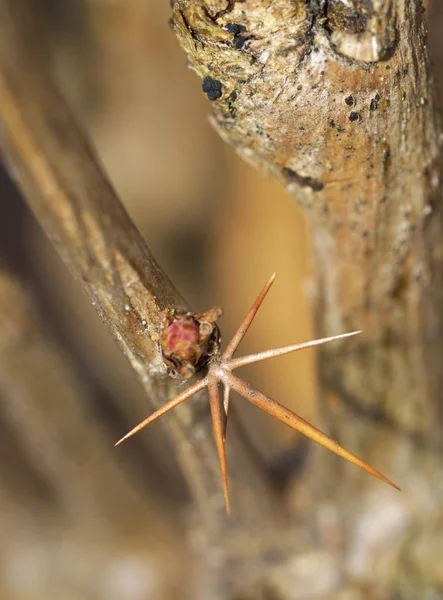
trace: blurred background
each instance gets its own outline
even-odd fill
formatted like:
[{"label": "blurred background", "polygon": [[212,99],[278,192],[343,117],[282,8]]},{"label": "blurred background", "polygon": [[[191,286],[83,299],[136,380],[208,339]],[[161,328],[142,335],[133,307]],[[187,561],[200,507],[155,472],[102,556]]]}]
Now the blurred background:
[{"label": "blurred background", "polygon": [[[115,450],[112,444],[147,413],[143,394],[128,366],[32,217],[5,171],[0,170],[0,579],[1,600],[96,599],[116,600],[216,598],[211,577],[199,561],[198,540],[189,540],[182,524],[190,500],[161,421]],[[309,236],[297,204],[278,185],[239,160],[233,149],[224,145],[211,128],[208,117],[211,108],[197,77],[186,68],[185,58],[169,28],[170,6],[165,0],[34,0],[47,38],[54,76],[93,140],[110,179],[160,264],[196,312],[219,304],[224,310],[221,326],[224,341],[230,337],[271,272],[278,271],[278,279],[242,345],[242,353],[302,341],[312,336]],[[247,373],[250,381],[309,420],[316,417],[315,355],[311,350],[267,363]],[[291,431],[235,398],[253,444],[273,470],[288,474],[292,469],[298,439]],[[430,7],[431,49],[438,78],[441,73],[443,6],[437,0]]]}]

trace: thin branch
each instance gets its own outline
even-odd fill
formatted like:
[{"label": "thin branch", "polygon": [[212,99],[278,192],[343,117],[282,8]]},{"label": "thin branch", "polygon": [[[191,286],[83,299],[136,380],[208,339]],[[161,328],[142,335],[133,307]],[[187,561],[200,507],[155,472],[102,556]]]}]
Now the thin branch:
[{"label": "thin branch", "polygon": [[[291,345],[255,355],[248,356],[237,366],[235,360],[223,359],[226,353],[221,354],[218,348],[211,357],[206,377],[199,385],[208,387],[214,435],[216,443],[222,478],[226,509],[229,516],[230,506],[225,445],[229,403],[229,396],[231,388],[273,416],[302,434],[399,490],[397,486],[377,471],[306,421],[286,408],[266,396],[241,379],[232,375],[232,370],[238,366],[252,363],[298,350],[336,340],[354,335],[361,332],[352,332],[301,344]],[[151,423],[160,416],[193,395],[199,388],[194,384],[169,402],[161,409],[146,419],[134,428],[121,440],[117,444],[133,435]],[[240,328],[234,336],[234,343],[228,343],[228,347],[238,347],[242,340],[258,309],[268,292],[271,284],[275,278],[274,274],[250,309]],[[219,391],[219,383],[224,386],[223,404],[221,401]]]},{"label": "thin branch", "polygon": [[[63,98],[57,90],[38,58],[41,54],[39,33],[33,29],[32,6],[27,2],[19,0],[0,0],[0,90],[1,148],[16,182],[40,224],[83,289],[139,378],[154,409],[159,408],[178,391],[177,386],[164,380],[165,370],[158,343],[160,335],[162,310],[168,308],[187,310],[186,303],[160,268],[137,229],[130,219],[104,173],[94,152]],[[169,431],[173,439],[184,474],[203,517],[215,528],[225,520],[224,510],[210,500],[219,490],[217,453],[210,436],[194,436],[195,419],[188,407],[182,415],[178,409],[168,420]],[[238,521],[251,522],[252,513],[260,521],[270,514],[271,493],[266,493],[266,485],[260,470],[246,452],[241,454],[242,470],[250,471],[253,476],[244,484],[238,500]],[[251,513],[249,497],[260,497]],[[233,435],[234,445],[242,443]],[[255,491],[247,489],[248,485],[257,487]],[[28,46],[31,40],[37,47]]]}]

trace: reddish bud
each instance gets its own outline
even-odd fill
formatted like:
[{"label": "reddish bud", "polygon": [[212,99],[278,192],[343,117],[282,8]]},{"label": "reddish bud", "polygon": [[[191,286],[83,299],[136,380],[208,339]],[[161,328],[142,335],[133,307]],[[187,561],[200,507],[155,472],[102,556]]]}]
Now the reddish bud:
[{"label": "reddish bud", "polygon": [[174,312],[165,312],[163,319],[163,332],[161,338],[161,345],[163,358],[170,371],[183,378],[189,378],[207,365],[211,357],[219,349],[220,335],[219,330],[215,322],[223,314],[220,308],[212,308],[204,314],[194,313],[178,314]]},{"label": "reddish bud", "polygon": [[161,338],[162,350],[173,353],[180,361],[192,361],[195,353],[195,349],[199,341],[199,329],[198,325],[195,321],[185,317],[171,323],[164,331]]}]

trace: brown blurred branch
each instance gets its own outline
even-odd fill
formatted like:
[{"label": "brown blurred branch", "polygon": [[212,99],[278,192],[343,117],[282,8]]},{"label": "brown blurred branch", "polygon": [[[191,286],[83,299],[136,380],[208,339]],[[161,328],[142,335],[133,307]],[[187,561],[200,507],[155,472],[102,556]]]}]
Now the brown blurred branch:
[{"label": "brown blurred branch", "polygon": [[[42,583],[41,578],[34,582],[33,594],[46,593],[57,598],[54,590],[62,580],[66,587],[88,589],[94,597],[104,585],[99,570],[117,568],[120,560],[156,561],[159,575],[163,570],[163,593],[168,597],[170,575],[161,559],[167,545],[172,544],[183,562],[182,544],[177,537],[177,523],[167,521],[159,506],[154,507],[129,476],[127,465],[121,463],[108,449],[112,443],[103,424],[94,413],[91,392],[81,381],[77,371],[70,362],[70,356],[60,348],[38,316],[31,296],[15,278],[0,269],[0,404],[1,426],[0,494],[2,542],[0,546],[0,560],[4,574],[16,564],[26,572],[26,561],[33,557],[58,565]],[[10,576],[2,579],[3,594],[7,579],[12,587],[8,598],[20,597],[21,583]],[[77,573],[87,562],[96,575],[85,579]],[[170,557],[166,565],[177,574],[182,573],[180,564]],[[147,586],[152,574],[145,568],[143,578]],[[139,540],[150,540],[149,548]],[[85,543],[90,550],[85,553]]]},{"label": "brown blurred branch", "polygon": [[[12,174],[41,225],[84,290],[139,378],[153,408],[157,408],[177,391],[177,385],[165,376],[165,369],[158,347],[161,312],[166,306],[186,310],[186,304],[157,264],[138,231],[129,218],[102,170],[94,153],[63,99],[52,83],[39,58],[41,41],[31,25],[32,6],[26,1],[0,0],[0,113],[2,121],[1,144]],[[201,434],[201,429],[207,426],[191,405],[174,411],[167,420],[184,473],[207,525],[219,531],[224,521],[223,504],[213,501],[221,492],[215,447],[210,436]],[[266,514],[269,518],[271,495],[259,469],[232,429],[231,440],[243,449],[236,451],[237,460],[232,470],[237,487],[236,515],[241,523],[262,523]]]},{"label": "brown blurred branch", "polygon": [[112,456],[105,448],[112,440],[107,441],[91,409],[93,405],[89,390],[79,380],[69,363],[69,355],[65,354],[44,330],[36,315],[32,304],[17,281],[4,272],[0,270],[0,385],[2,404],[2,413],[12,425],[16,435],[35,472],[40,474],[56,494],[57,500],[67,516],[74,518],[95,515],[95,525],[99,528],[105,526],[116,531],[124,531],[125,511],[142,510],[141,498],[135,495]]}]

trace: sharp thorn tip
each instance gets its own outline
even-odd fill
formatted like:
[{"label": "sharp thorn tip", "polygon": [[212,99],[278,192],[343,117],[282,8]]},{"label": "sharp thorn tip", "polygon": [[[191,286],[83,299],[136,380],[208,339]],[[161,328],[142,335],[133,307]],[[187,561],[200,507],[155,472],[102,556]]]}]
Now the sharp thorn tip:
[{"label": "sharp thorn tip", "polygon": [[115,443],[114,447],[117,447],[118,446],[129,437],[131,436],[128,435],[123,436],[120,440],[119,440]]}]

